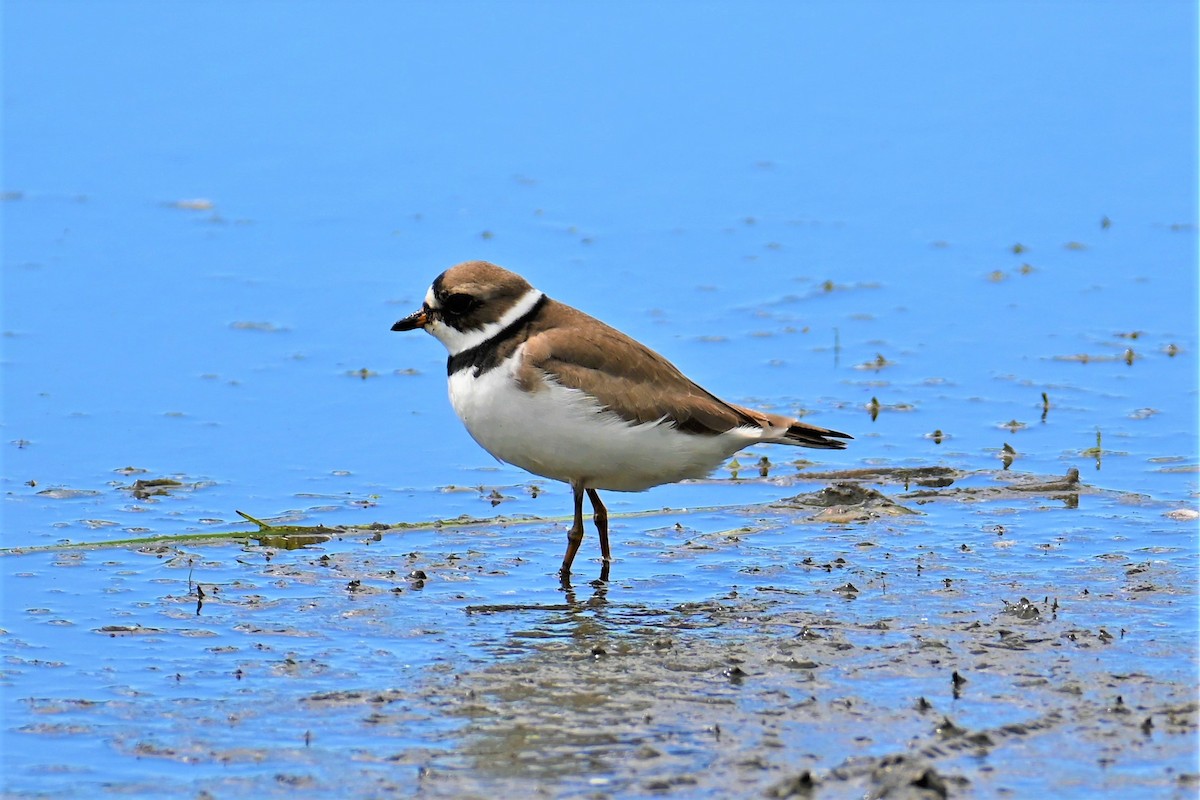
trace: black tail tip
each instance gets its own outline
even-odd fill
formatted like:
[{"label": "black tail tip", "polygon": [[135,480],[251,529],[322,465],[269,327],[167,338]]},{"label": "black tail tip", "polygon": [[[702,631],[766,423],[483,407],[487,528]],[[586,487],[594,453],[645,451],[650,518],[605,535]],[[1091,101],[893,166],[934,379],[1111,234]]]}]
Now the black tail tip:
[{"label": "black tail tip", "polygon": [[847,443],[837,439],[844,439],[853,440],[853,436],[843,432],[806,425],[795,425],[788,432],[788,438],[793,439],[797,444],[817,449],[828,449],[843,450],[847,448]]}]

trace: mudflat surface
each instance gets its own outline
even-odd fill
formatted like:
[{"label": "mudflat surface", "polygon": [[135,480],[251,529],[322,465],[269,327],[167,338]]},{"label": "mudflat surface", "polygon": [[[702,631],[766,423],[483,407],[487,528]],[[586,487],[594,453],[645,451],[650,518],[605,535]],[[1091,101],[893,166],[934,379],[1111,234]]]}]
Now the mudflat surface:
[{"label": "mudflat surface", "polygon": [[[68,647],[49,653],[9,631],[7,680],[25,686],[20,731],[24,781],[45,782],[54,774],[120,794],[182,793],[286,795],[297,790],[319,795],[459,797],[532,796],[563,797],[900,797],[1088,795],[1191,797],[1196,790],[1197,713],[1194,640],[1178,620],[1196,614],[1190,523],[1159,503],[1091,488],[1077,478],[936,470],[861,470],[762,506],[670,512],[616,521],[613,535],[624,551],[609,582],[558,587],[551,570],[565,524],[499,520],[421,528],[285,529],[261,543],[196,543],[25,552],[5,558],[47,606],[25,610],[35,626],[56,626]],[[1133,547],[1099,527],[1116,509],[1164,527],[1159,544]],[[56,756],[63,750],[104,751],[103,766],[71,767]]]}]

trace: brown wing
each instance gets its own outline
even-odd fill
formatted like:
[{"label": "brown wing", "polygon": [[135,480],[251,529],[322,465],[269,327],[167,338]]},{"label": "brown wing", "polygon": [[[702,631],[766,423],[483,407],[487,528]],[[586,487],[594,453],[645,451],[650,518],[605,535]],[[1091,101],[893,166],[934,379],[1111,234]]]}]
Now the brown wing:
[{"label": "brown wing", "polygon": [[602,405],[627,420],[638,423],[651,422],[665,418],[684,431],[705,434],[718,434],[742,425],[759,426],[759,420],[747,410],[725,403],[689,379],[667,360],[635,340],[573,308],[550,300],[525,345],[522,381],[532,388],[535,380],[547,375],[564,386],[582,390],[596,397]]}]

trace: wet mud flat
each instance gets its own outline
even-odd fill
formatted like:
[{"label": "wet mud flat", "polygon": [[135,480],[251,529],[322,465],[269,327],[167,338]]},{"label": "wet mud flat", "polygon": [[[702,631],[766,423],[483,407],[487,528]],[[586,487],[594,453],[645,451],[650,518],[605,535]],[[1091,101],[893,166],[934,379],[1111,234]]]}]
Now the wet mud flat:
[{"label": "wet mud flat", "polygon": [[[310,532],[301,549],[259,544],[157,544],[136,548],[9,554],[3,562],[27,581],[68,572],[99,585],[49,592],[31,628],[5,632],[7,694],[19,698],[22,767],[5,780],[13,797],[52,795],[66,785],[128,796],[187,793],[197,796],[638,797],[900,797],[1045,796],[1194,797],[1198,784],[1194,522],[1161,502],[1087,487],[1072,473],[1059,477],[893,473],[842,475],[770,505],[634,517],[613,527],[619,558],[610,584],[587,584],[585,563],[573,587],[559,587],[552,575],[564,525],[531,521]],[[62,638],[54,648],[42,646],[47,629]]]}]

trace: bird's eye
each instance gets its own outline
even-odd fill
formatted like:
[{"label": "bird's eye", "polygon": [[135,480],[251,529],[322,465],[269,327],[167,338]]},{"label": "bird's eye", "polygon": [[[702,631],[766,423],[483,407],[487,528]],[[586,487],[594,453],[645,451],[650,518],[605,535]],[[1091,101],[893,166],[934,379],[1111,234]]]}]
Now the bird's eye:
[{"label": "bird's eye", "polygon": [[443,300],[442,304],[445,311],[450,314],[460,316],[466,314],[478,305],[478,301],[470,295],[461,293],[456,293],[448,296]]}]

